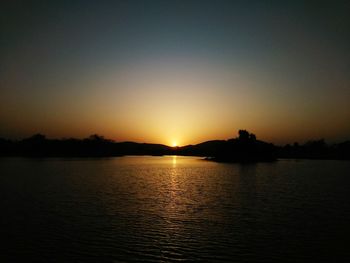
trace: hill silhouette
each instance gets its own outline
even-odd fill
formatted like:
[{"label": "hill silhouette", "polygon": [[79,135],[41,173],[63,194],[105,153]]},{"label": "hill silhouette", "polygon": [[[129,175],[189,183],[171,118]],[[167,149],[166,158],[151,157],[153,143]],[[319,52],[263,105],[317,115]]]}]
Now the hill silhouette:
[{"label": "hill silhouette", "polygon": [[350,159],[350,141],[346,141],[338,144],[328,145],[323,139],[319,140],[313,140],[301,145],[294,143],[293,145],[277,146],[271,143],[265,142],[257,139],[255,135],[245,130],[239,130],[238,137],[226,140],[214,140],[208,141],[194,145],[189,145],[181,147],[172,147],[160,144],[128,142],[117,142],[107,139],[102,136],[95,134],[83,139],[48,139],[45,135],[39,134],[17,141],[0,138],[0,156],[46,157],[102,157],[132,155],[178,155],[206,157],[206,159],[221,162],[250,162],[273,161],[279,158],[310,159]]}]

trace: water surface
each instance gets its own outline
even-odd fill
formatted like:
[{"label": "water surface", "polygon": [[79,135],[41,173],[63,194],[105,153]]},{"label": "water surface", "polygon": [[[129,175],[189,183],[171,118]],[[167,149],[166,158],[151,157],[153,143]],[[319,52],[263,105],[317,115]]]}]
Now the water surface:
[{"label": "water surface", "polygon": [[161,157],[126,157],[99,159],[50,159],[0,158],[0,183],[1,239],[0,262],[11,262],[22,260],[40,262],[141,262],[187,262],[191,261],[212,262],[296,262],[316,260],[349,262],[350,182],[350,161],[341,161],[283,160],[273,163],[262,163],[246,165],[208,162],[196,157],[165,156]]}]

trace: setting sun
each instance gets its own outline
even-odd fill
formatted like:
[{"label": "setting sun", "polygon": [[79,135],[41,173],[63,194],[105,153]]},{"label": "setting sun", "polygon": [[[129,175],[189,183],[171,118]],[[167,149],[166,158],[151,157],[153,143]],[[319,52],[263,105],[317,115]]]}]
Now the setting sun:
[{"label": "setting sun", "polygon": [[173,141],[172,143],[172,147],[177,147],[178,145],[176,141]]}]

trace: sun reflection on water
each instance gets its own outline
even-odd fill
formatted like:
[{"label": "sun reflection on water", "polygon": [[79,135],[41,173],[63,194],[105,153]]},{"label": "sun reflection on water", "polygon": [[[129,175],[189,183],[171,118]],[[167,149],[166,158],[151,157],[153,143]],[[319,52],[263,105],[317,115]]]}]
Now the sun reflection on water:
[{"label": "sun reflection on water", "polygon": [[173,168],[175,168],[177,164],[177,157],[175,154],[172,158],[172,164]]}]

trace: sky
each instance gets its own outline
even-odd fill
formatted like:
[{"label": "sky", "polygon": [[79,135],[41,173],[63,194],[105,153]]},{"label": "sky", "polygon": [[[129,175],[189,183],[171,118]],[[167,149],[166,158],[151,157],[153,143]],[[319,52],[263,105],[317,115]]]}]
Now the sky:
[{"label": "sky", "polygon": [[184,1],[23,1],[9,0],[0,2],[0,137],[15,139],[41,133],[50,138],[84,138],[96,133],[117,141],[130,141],[160,143],[168,145],[186,145],[214,139],[236,138],[239,128],[255,133],[258,139],[280,144],[323,138],[333,143],[350,138],[350,1]]}]

